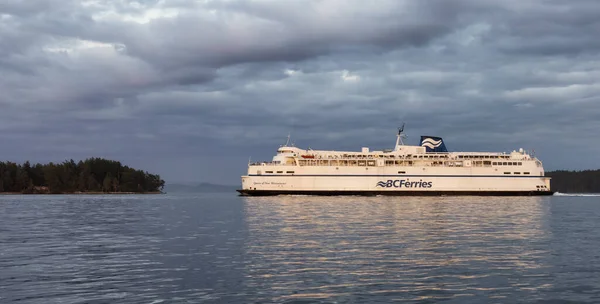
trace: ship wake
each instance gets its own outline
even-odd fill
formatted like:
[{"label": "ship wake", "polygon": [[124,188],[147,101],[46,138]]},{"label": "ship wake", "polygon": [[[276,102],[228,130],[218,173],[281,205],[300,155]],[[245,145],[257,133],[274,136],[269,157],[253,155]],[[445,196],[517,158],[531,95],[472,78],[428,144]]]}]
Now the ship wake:
[{"label": "ship wake", "polygon": [[579,197],[600,197],[600,193],[563,193],[558,192],[554,193],[554,196],[562,196]]}]

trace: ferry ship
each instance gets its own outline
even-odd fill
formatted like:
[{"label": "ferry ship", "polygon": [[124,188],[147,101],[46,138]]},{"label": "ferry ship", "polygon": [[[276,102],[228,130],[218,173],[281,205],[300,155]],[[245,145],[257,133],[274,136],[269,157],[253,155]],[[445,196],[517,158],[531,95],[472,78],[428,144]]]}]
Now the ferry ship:
[{"label": "ferry ship", "polygon": [[268,162],[257,162],[248,164],[247,174],[241,177],[242,189],[236,190],[243,196],[263,195],[386,195],[468,195],[551,195],[550,178],[545,176],[542,162],[521,148],[508,153],[480,152],[449,152],[442,138],[434,136],[421,136],[419,146],[404,145],[404,125],[398,130],[395,148],[372,152],[368,147],[363,147],[361,151],[329,151],[298,148],[288,142],[277,149],[277,154]]}]

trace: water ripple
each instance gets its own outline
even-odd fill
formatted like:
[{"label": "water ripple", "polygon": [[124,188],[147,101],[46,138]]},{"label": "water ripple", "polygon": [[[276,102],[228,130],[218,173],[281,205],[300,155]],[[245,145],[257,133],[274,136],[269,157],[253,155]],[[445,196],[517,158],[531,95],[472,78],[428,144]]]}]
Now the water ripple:
[{"label": "water ripple", "polygon": [[242,198],[231,195],[193,195],[123,196],[0,196],[0,303],[367,303],[405,302],[410,303],[600,303],[600,233],[600,206],[593,197],[507,198],[460,197],[429,198],[349,197],[299,197]]},{"label": "water ripple", "polygon": [[[481,303],[481,295],[490,301],[514,302],[539,300],[556,290],[556,268],[552,256],[554,238],[548,199],[544,198],[343,198],[309,199],[304,197],[246,198],[246,210],[249,232],[246,250],[251,261],[246,268],[249,286],[260,290],[269,289],[273,291],[260,298],[260,302],[292,302],[300,299],[321,302],[353,302],[365,298],[370,302],[394,300],[436,302]],[[597,297],[600,290],[596,284],[591,290]],[[598,268],[594,268],[593,276],[598,279]]]}]

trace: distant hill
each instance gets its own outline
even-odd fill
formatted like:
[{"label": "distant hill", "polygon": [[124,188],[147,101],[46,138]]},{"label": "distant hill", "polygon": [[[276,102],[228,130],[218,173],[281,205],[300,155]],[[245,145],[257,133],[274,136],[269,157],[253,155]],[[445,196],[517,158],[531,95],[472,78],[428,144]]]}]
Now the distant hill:
[{"label": "distant hill", "polygon": [[234,191],[240,187],[233,185],[223,185],[207,183],[202,183],[197,185],[181,184],[166,184],[163,191],[170,193],[215,193],[232,192],[236,192]]}]

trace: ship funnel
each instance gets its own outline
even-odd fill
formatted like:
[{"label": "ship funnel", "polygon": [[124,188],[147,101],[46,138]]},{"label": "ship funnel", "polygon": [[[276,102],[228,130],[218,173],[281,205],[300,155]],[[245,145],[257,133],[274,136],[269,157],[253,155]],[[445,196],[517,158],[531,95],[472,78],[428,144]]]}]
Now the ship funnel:
[{"label": "ship funnel", "polygon": [[426,152],[448,152],[448,151],[441,137],[429,136],[421,136],[421,145],[422,147],[426,147]]}]

